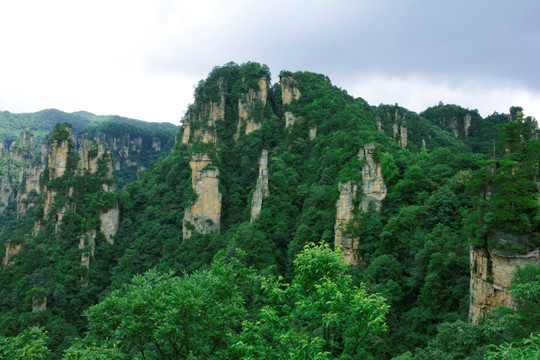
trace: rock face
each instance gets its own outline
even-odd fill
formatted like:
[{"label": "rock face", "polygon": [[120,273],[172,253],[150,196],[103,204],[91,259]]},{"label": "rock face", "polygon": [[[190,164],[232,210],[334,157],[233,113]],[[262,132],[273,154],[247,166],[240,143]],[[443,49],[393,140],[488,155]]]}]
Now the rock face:
[{"label": "rock face", "polygon": [[465,137],[468,137],[469,135],[469,129],[471,125],[472,119],[471,115],[470,114],[466,114],[464,117],[464,131]]},{"label": "rock face", "polygon": [[[49,146],[48,153],[48,177],[47,182],[57,179],[64,175],[68,164],[68,158],[74,159],[74,145],[71,136],[71,126],[60,126],[56,130],[65,134],[59,139],[52,139]],[[43,220],[46,221],[51,215],[52,210],[57,211],[54,219],[57,229],[67,209],[71,209],[73,205],[69,200],[73,193],[72,187],[68,191],[67,198],[63,205],[56,208],[55,203],[58,192],[52,189],[49,189],[47,185],[44,185],[42,190],[43,192]],[[39,219],[36,223],[36,233],[42,228]]]},{"label": "rock face", "polygon": [[[354,227],[358,225],[354,220],[356,208],[354,200],[357,196],[358,186],[354,181],[349,181],[345,183],[340,182],[338,186],[339,194],[339,198],[336,204],[336,220],[334,228],[335,232],[335,246],[342,246],[345,261],[355,266],[364,266],[364,260],[359,252],[360,242],[360,238],[351,232],[347,232],[347,227]],[[365,161],[362,171],[362,189],[363,193],[361,203],[361,208],[363,212],[367,212],[371,203],[373,203],[376,211],[380,211],[382,205],[382,201],[386,196],[387,190],[383,179],[381,164],[375,160],[376,147],[375,144],[365,144],[364,148],[360,149],[358,156],[359,161]]]},{"label": "rock face", "polygon": [[[293,101],[298,100],[301,96],[300,90],[298,88],[298,81],[291,76],[281,76],[280,81],[282,96],[282,102],[284,106],[290,105]],[[292,126],[297,120],[294,114],[290,111],[285,111],[284,115],[285,117],[285,128]]]},{"label": "rock face", "polygon": [[193,232],[204,234],[213,233],[219,233],[220,229],[221,205],[221,194],[219,191],[219,170],[214,166],[209,156],[205,154],[193,154],[190,161],[190,165],[192,172],[192,188],[197,197],[193,204],[185,210],[183,225],[183,238],[188,239],[192,236]]},{"label": "rock face", "polygon": [[263,149],[259,163],[259,175],[257,181],[256,189],[253,195],[251,206],[251,223],[258,217],[262,208],[263,199],[269,195],[268,176],[268,151]]},{"label": "rock face", "polygon": [[298,81],[291,76],[281,76],[280,81],[282,97],[282,101],[283,105],[289,105],[293,100],[297,100],[301,97],[301,93],[298,87]]},{"label": "rock face", "polygon": [[[113,176],[113,161],[111,152],[104,142],[97,143],[86,139],[81,141],[76,155],[74,150],[75,144],[71,136],[71,126],[61,126],[53,132],[53,137],[50,143],[48,155],[48,177],[42,191],[43,207],[43,218],[37,221],[35,232],[39,232],[44,224],[50,221],[54,221],[56,233],[62,222],[63,217],[67,210],[76,211],[78,202],[74,187],[68,187],[63,194],[49,182],[64,175],[82,178],[91,178],[98,174],[101,191],[108,193],[117,191]],[[112,245],[114,241],[113,236],[117,233],[119,225],[119,207],[116,200],[112,207],[98,214],[100,221],[99,229],[91,229],[80,235],[79,248],[81,252],[81,265],[88,270],[95,251],[97,231],[101,232],[108,243]],[[81,278],[81,285],[86,288],[89,280],[87,271]],[[60,205],[56,204],[58,194],[62,196],[63,201]],[[57,135],[63,133],[62,137]]]},{"label": "rock face", "polygon": [[312,142],[316,137],[317,135],[317,125],[313,125],[315,126],[310,127],[309,132],[309,137]]},{"label": "rock face", "polygon": [[30,207],[32,207],[40,192],[39,180],[44,168],[43,161],[39,162],[39,157],[36,153],[36,146],[33,134],[28,131],[23,131],[17,140],[12,142],[9,146],[0,141],[0,213],[2,213],[10,201],[16,201],[17,214],[18,218],[24,216]]},{"label": "rock face", "polygon": [[292,112],[288,111],[287,111],[284,113],[285,117],[285,128],[287,128],[293,125],[294,125],[295,121],[296,121],[296,117],[294,116]]},{"label": "rock face", "polygon": [[376,211],[380,211],[382,203],[387,194],[387,190],[382,173],[382,167],[380,163],[376,161],[374,157],[376,150],[375,144],[366,144],[363,149],[360,149],[358,156],[359,161],[366,160],[362,170],[362,188],[363,192],[362,201],[362,210],[367,213],[370,203],[374,203]]},{"label": "rock face", "polygon": [[523,266],[528,263],[540,265],[540,248],[521,254],[517,254],[505,255],[493,250],[488,250],[479,247],[471,246],[470,253],[471,276],[470,283],[470,294],[469,321],[474,324],[478,323],[478,318],[483,316],[486,311],[502,305],[512,308],[514,304],[509,290],[516,266]]},{"label": "rock face", "polygon": [[220,79],[217,83],[219,90],[219,101],[217,102],[209,101],[201,104],[196,98],[193,105],[188,111],[183,121],[183,128],[182,143],[188,145],[196,141],[207,143],[212,143],[217,146],[217,135],[215,129],[215,125],[217,121],[223,121],[225,117],[226,93],[223,85],[223,81]]},{"label": "rock face", "polygon": [[9,265],[13,262],[12,257],[18,254],[22,247],[22,243],[15,243],[11,241],[13,240],[8,240],[6,243],[6,249],[4,257],[2,260],[2,266],[5,267]]},{"label": "rock face", "polygon": [[[407,130],[406,121],[405,117],[401,115],[396,108],[394,115],[394,122],[392,125],[393,137],[399,144],[402,148],[406,147],[408,143],[408,135]],[[387,114],[389,118],[391,114]],[[380,126],[377,124],[378,128]]]},{"label": "rock face", "polygon": [[472,123],[472,115],[468,113],[462,116],[453,116],[449,118],[443,117],[440,119],[438,121],[439,126],[444,129],[451,132],[455,138],[461,138],[469,136],[469,129]]},{"label": "rock face", "polygon": [[341,246],[344,256],[344,260],[354,266],[359,266],[363,265],[363,260],[360,256],[359,250],[360,242],[360,238],[357,236],[346,231],[347,227],[356,224],[351,224],[351,220],[353,220],[355,208],[354,202],[357,192],[357,186],[352,180],[345,183],[340,182],[338,186],[339,194],[339,198],[336,204],[336,220],[334,229],[335,233],[335,247]]},{"label": "rock face", "polygon": [[266,77],[262,77],[257,81],[259,89],[257,90],[249,88],[248,92],[239,97],[238,104],[238,122],[235,140],[238,140],[242,132],[247,135],[256,130],[260,129],[262,125],[262,115],[268,99],[268,89],[269,85]]},{"label": "rock face", "polygon": [[96,143],[103,143],[110,151],[113,156],[112,168],[116,171],[126,168],[140,167],[146,154],[154,152],[159,153],[165,146],[160,139],[155,137],[144,139],[140,136],[127,133],[120,135],[114,135],[107,133],[98,132],[97,134],[91,134],[82,132],[73,136],[77,149],[83,148],[85,142]]}]

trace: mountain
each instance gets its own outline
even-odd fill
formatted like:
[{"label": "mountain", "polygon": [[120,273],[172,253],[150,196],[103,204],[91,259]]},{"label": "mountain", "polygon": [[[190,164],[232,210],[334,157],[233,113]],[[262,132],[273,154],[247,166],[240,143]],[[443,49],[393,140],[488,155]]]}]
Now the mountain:
[{"label": "mountain", "polygon": [[[46,328],[53,355],[166,358],[276,358],[284,356],[342,358],[437,358],[442,352],[452,358],[482,358],[491,344],[518,341],[538,330],[540,315],[533,295],[513,299],[512,292],[534,285],[540,262],[538,160],[540,152],[536,121],[516,106],[508,114],[482,119],[477,112],[442,104],[418,114],[396,105],[373,106],[333,85],[328,77],[315,73],[282,71],[273,85],[268,67],[253,62],[216,67],[195,89],[195,101],[188,109],[170,153],[151,164],[142,176],[126,178],[122,188],[115,167],[129,164],[122,156],[128,147],[122,140],[130,124],[106,123],[77,132],[68,124],[57,124],[45,143],[46,155],[32,211],[13,219],[14,201],[2,213],[4,260],[0,276],[0,328],[6,341],[16,341],[32,325]],[[141,149],[156,149],[157,133],[146,138],[140,134]],[[488,312],[502,305],[507,307],[492,320]]]},{"label": "mountain", "polygon": [[114,115],[97,115],[84,111],[68,113],[55,109],[48,109],[33,113],[12,113],[5,111],[0,111],[0,141],[9,142],[14,141],[22,131],[29,130],[33,133],[37,144],[39,145],[44,141],[45,137],[54,127],[58,123],[69,122],[72,126],[73,133],[77,133],[87,127],[99,125],[106,122],[122,123],[149,130],[156,130],[175,131],[178,127],[169,123],[152,123],[123,117]]}]

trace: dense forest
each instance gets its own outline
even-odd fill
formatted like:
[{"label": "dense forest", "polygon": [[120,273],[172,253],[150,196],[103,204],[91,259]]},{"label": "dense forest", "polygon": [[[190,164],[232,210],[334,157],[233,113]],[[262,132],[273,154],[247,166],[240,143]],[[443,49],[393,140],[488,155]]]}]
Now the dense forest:
[{"label": "dense forest", "polygon": [[[333,85],[328,77],[316,73],[282,71],[273,85],[268,67],[252,62],[240,65],[230,63],[213,69],[206,79],[200,81],[175,140],[165,130],[115,121],[79,126],[60,119],[44,139],[47,151],[37,190],[20,201],[25,185],[21,185],[0,214],[0,254],[4,260],[0,272],[0,359],[530,359],[540,357],[540,182],[538,175],[540,148],[537,122],[516,105],[506,114],[493,114],[483,119],[477,111],[440,103],[418,114],[396,105],[373,106]],[[129,171],[109,140],[128,132],[140,140],[139,166]],[[23,167],[38,166],[38,154],[0,159],[5,164],[0,176],[26,177]]]}]

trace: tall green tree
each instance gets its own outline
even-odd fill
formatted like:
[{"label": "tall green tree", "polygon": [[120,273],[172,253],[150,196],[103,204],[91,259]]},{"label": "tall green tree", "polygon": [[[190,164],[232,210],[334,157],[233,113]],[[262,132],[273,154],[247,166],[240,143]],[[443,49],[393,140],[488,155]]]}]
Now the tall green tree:
[{"label": "tall green tree", "polygon": [[385,318],[389,308],[382,296],[375,294],[368,294],[363,285],[353,287],[351,275],[347,275],[348,264],[344,263],[341,251],[332,251],[327,244],[316,245],[310,242],[296,258],[294,276],[290,284],[284,283],[282,278],[271,277],[264,279],[263,284],[266,305],[260,310],[260,318],[255,321],[244,321],[242,333],[238,336],[235,346],[243,359],[355,359],[367,355],[370,340],[386,330]]}]

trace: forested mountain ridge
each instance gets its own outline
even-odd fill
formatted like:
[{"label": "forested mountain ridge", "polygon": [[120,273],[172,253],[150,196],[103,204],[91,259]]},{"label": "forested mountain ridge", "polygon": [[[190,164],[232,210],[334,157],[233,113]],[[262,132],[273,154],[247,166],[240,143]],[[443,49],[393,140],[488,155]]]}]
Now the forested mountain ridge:
[{"label": "forested mountain ridge", "polygon": [[[537,177],[539,148],[534,119],[524,117],[519,108],[514,108],[497,144],[496,159],[484,154],[483,145],[473,154],[475,142],[464,143],[461,135],[446,131],[436,115],[424,117],[392,104],[374,107],[332,85],[327,76],[305,72],[280,72],[279,83],[272,84],[270,71],[265,65],[230,63],[215,69],[198,85],[172,152],[122,190],[115,190],[109,172],[113,163],[107,152],[88,147],[88,159],[102,159],[92,172],[67,151],[62,175],[50,177],[53,141],[69,150],[72,138],[59,126],[49,139],[49,163],[43,185],[57,193],[42,192],[41,206],[23,227],[9,235],[10,244],[21,244],[0,273],[0,319],[6,346],[14,347],[23,339],[32,339],[45,355],[44,338],[32,325],[45,327],[49,332],[49,347],[62,358],[225,358],[403,358],[483,358],[489,344],[517,341],[537,331],[538,303],[534,296],[538,267],[525,268],[511,287],[520,297],[510,304],[509,282],[493,298],[487,293],[500,289],[496,256],[515,258],[533,252],[518,263],[538,264],[539,230]],[[500,304],[516,308],[502,311],[475,327],[467,323],[470,303],[485,311]],[[108,238],[99,215],[118,208],[118,228]],[[493,239],[501,233],[510,234],[515,246],[501,248]],[[475,265],[468,258],[481,250],[486,263]],[[33,221],[48,217],[34,236]],[[513,191],[509,183],[519,179],[519,191]],[[517,323],[520,330],[505,335]],[[478,117],[472,115],[468,133]],[[483,296],[496,301],[475,301]]]}]

